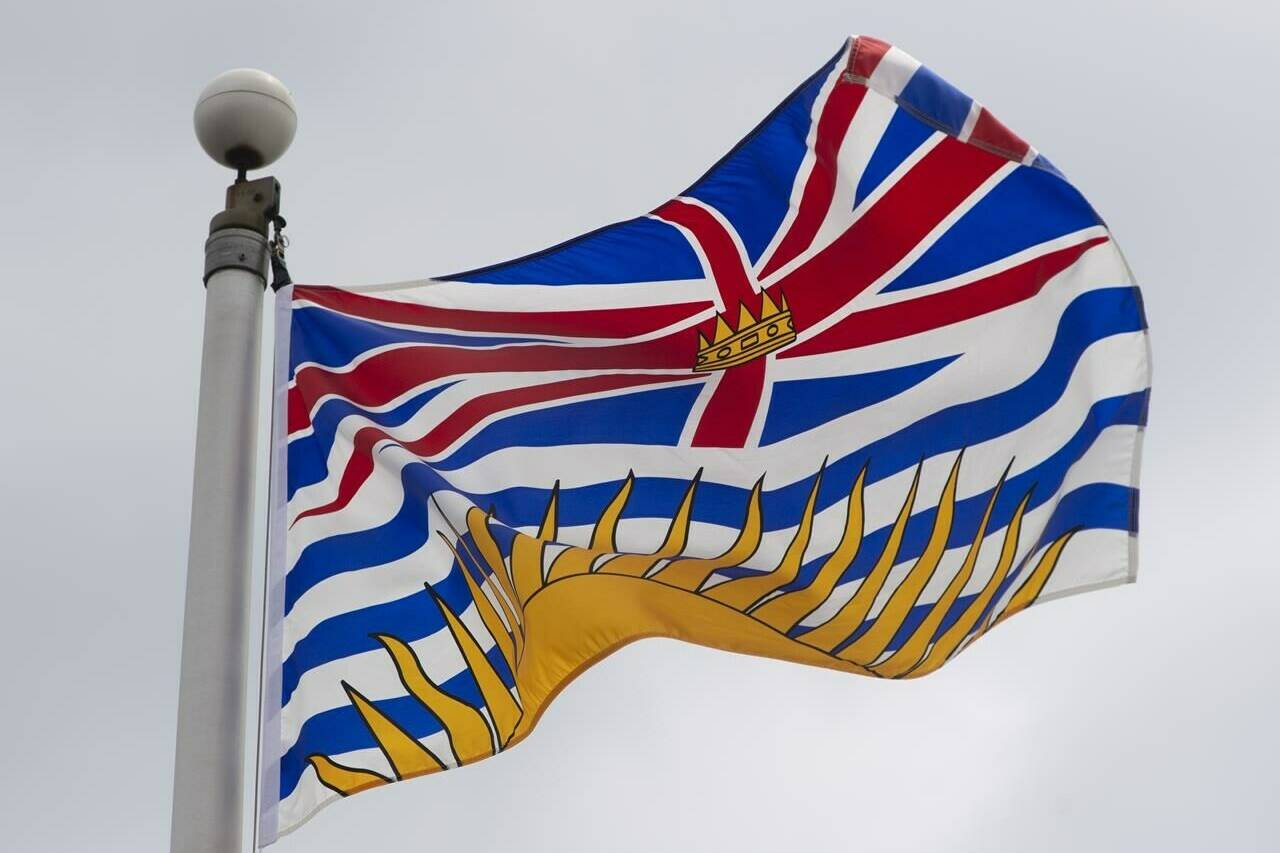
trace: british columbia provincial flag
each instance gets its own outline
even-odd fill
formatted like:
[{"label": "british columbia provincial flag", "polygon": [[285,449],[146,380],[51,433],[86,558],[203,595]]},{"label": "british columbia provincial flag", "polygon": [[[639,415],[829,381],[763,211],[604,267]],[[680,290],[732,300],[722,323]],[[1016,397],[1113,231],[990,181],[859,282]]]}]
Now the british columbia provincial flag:
[{"label": "british columbia provincial flag", "polygon": [[267,844],[337,798],[494,756],[528,736],[551,699],[581,671],[632,640],[657,636],[882,678],[913,678],[936,670],[1001,621],[1039,601],[1134,579],[1138,460],[1149,389],[1148,341],[1140,294],[1105,224],[1062,172],[983,107],[899,49],[875,38],[853,37],[692,187],[648,212],[514,261],[403,285],[290,287],[278,298],[267,693],[264,704],[262,841]]}]

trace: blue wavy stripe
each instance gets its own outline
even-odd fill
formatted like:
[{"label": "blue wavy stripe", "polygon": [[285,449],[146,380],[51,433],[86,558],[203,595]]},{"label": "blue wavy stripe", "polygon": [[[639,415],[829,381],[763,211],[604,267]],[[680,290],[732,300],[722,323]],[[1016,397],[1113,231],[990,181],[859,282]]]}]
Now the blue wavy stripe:
[{"label": "blue wavy stripe", "polygon": [[773,444],[814,428],[842,416],[891,398],[919,384],[960,356],[952,355],[925,362],[856,375],[782,381],[774,384],[760,440],[761,447]]},{"label": "blue wavy stripe", "polygon": [[[306,767],[306,756],[313,754],[334,755],[377,746],[354,709],[344,706],[318,713],[303,724],[298,741],[281,759],[281,798],[290,796]],[[1134,504],[1131,488],[1107,484],[1092,484],[1077,489],[1062,497],[1054,513],[1055,525],[1063,531],[1075,527],[1132,531],[1134,520],[1129,508]],[[423,593],[395,603],[404,620],[403,634],[398,633],[391,622],[366,624],[369,630],[386,631],[411,642],[440,629],[442,623],[433,602]],[[416,737],[422,738],[441,730],[439,721],[410,696],[374,702],[376,706]],[[466,701],[479,705],[484,703],[468,671],[442,684],[445,690]],[[933,605],[927,604],[914,607],[890,645],[890,651],[901,646],[925,617]],[[959,597],[939,626],[936,636],[950,628],[977,595]],[[495,650],[488,656],[505,676],[505,664]],[[1018,575],[1012,575],[1000,589],[1006,589],[1017,581]],[[1058,534],[1047,530],[1041,541],[1050,541]]]},{"label": "blue wavy stripe", "polygon": [[450,382],[421,392],[395,408],[382,412],[372,413],[341,398],[331,398],[322,403],[312,419],[312,434],[291,441],[287,447],[287,493],[290,500],[299,489],[321,481],[328,477],[327,461],[338,425],[344,417],[359,415],[384,428],[394,428],[406,422],[435,396],[456,383]]},{"label": "blue wavy stripe", "polygon": [[[1048,525],[1032,548],[1027,549],[1021,562],[998,587],[991,601],[981,613],[976,624],[983,624],[1011,588],[1020,583],[1032,559],[1041,553],[1041,549],[1069,531],[1094,529],[1122,530],[1134,535],[1137,531],[1136,509],[1139,491],[1135,488],[1113,483],[1093,483],[1078,488],[1062,497],[1055,508]],[[927,615],[932,604],[914,606],[887,648],[898,649],[910,636]],[[959,619],[977,594],[959,597],[948,610],[934,635],[938,638]],[[837,651],[847,646],[870,626],[869,620],[848,640],[840,645]]]},{"label": "blue wavy stripe", "polygon": [[482,347],[535,341],[541,338],[498,336],[475,336],[399,328],[313,306],[294,308],[291,314],[290,351],[290,375],[300,364],[312,362],[328,367],[342,367],[367,350],[398,343],[422,343],[469,347]]},{"label": "blue wavy stripe", "polygon": [[[1086,453],[1103,431],[1112,426],[1145,424],[1147,395],[1145,391],[1099,401],[1092,406],[1078,430],[1061,448],[1036,466],[1008,479],[998,498],[988,529],[995,532],[1006,526],[1024,495],[1031,491],[1030,511],[1055,497],[1072,465]],[[340,615],[319,624],[297,647],[285,664],[285,703],[299,679],[309,668],[377,647],[367,636],[371,631],[382,630],[410,640],[425,636],[441,627],[435,622],[414,622],[417,596]],[[1130,529],[1136,528],[1136,512],[1129,504],[1129,488],[1097,483],[1074,490],[1068,497],[1061,498],[1047,522],[1040,544],[1048,543],[1072,526],[1114,526],[1109,520],[1127,513],[1130,520],[1125,523]],[[957,502],[947,548],[965,547],[972,541],[995,486]],[[900,548],[899,562],[914,559],[922,552],[935,522],[936,507],[930,506],[910,516]],[[856,559],[842,576],[840,583],[865,577],[883,549],[891,527],[887,526],[866,534]],[[807,561],[784,591],[805,587],[812,581],[829,554],[821,554]],[[831,484],[842,500],[847,497],[852,481],[848,476]],[[721,572],[730,576],[753,574],[756,570],[737,568]],[[509,537],[500,544],[504,551],[509,547],[510,529],[494,526]],[[920,495],[918,501],[922,504],[936,500],[936,495]],[[824,475],[824,485],[833,481],[834,470]],[[801,483],[807,495],[812,479]],[[796,637],[808,629],[799,628],[792,632]]]},{"label": "blue wavy stripe", "polygon": [[[1063,313],[1049,355],[1028,379],[1008,390],[989,397],[940,410],[895,433],[832,462],[817,501],[821,509],[847,497],[839,483],[850,483],[866,459],[875,461],[868,475],[868,484],[914,466],[919,460],[974,445],[1020,428],[1050,407],[1061,395],[1082,353],[1092,344],[1107,337],[1145,328],[1135,287],[1122,287],[1091,291],[1076,298]],[[286,614],[301,595],[330,576],[391,562],[419,549],[429,536],[422,522],[427,496],[438,489],[457,491],[430,464],[418,463],[405,466],[401,475],[406,500],[395,517],[377,528],[332,537],[307,545],[286,577]],[[537,525],[549,496],[549,488],[515,487],[488,494],[461,493],[480,506],[493,505],[501,522],[516,527]],[[627,517],[667,517],[682,495],[687,482],[672,478],[638,478],[626,511]],[[695,520],[725,525],[739,523],[748,490],[710,482],[701,484],[693,514]],[[600,483],[561,491],[559,499],[562,525],[591,523],[616,489],[618,483]],[[801,480],[765,493],[761,499],[768,529],[791,527],[798,521],[809,487]]]},{"label": "blue wavy stripe", "polygon": [[[1007,526],[1022,498],[1029,493],[1028,511],[1034,510],[1056,495],[1073,464],[1085,454],[1105,429],[1115,426],[1144,425],[1147,391],[1099,401],[1093,406],[1081,427],[1065,445],[1042,463],[1008,479],[993,508],[989,530],[999,530]],[[960,548],[971,543],[994,489],[957,501],[947,548]],[[1083,497],[1057,504],[1044,533],[1050,540],[1070,527],[1080,525],[1093,526],[1090,501],[1100,496],[1087,491]],[[912,515],[908,522],[899,553],[900,561],[914,559],[922,553],[936,518],[936,507],[930,507]],[[868,574],[886,544],[890,530],[888,526],[866,535],[856,558],[839,580],[845,582],[862,578]],[[789,590],[807,585],[817,573],[826,555],[805,564],[794,583],[783,589]],[[1106,517],[1111,517],[1111,509],[1123,509],[1126,519],[1132,514],[1128,506],[1116,508],[1106,506]],[[923,500],[935,501],[937,496],[921,496]],[[794,635],[804,634],[805,629],[796,629]]]},{"label": "blue wavy stripe", "polygon": [[[308,765],[307,757],[314,754],[335,755],[355,750],[376,747],[376,743],[356,711],[348,705],[318,713],[305,721],[294,745],[281,757],[280,768],[281,799],[287,797],[294,789]],[[418,738],[440,731],[442,727],[434,715],[413,697],[402,696],[372,702],[376,707]],[[438,685],[448,693],[477,707],[483,707],[484,700],[469,669],[464,671]],[[500,673],[505,672],[505,662],[495,646],[485,655]],[[424,615],[435,606],[427,599],[422,610]]]},{"label": "blue wavy stripe", "polygon": [[958,220],[946,233],[903,273],[883,288],[882,292],[903,290],[947,279],[1053,239],[1099,224],[1101,220],[1077,189],[1049,171],[1020,165]]},{"label": "blue wavy stripe", "polygon": [[[444,620],[424,586],[423,590],[396,600],[349,611],[321,622],[295,645],[282,667],[282,705],[287,705],[305,673],[335,660],[382,647],[372,636],[376,633],[387,633],[411,642],[445,628]],[[432,588],[455,613],[461,613],[472,601],[469,590],[460,574],[455,569],[460,565],[454,560],[450,572]],[[475,559],[468,558],[468,568],[474,580],[481,584],[488,573]],[[463,534],[459,549],[463,555],[479,554],[471,535]],[[512,537],[510,531],[495,528],[495,538],[506,554]],[[505,673],[505,665],[500,668],[509,684],[515,684],[511,673]]]}]

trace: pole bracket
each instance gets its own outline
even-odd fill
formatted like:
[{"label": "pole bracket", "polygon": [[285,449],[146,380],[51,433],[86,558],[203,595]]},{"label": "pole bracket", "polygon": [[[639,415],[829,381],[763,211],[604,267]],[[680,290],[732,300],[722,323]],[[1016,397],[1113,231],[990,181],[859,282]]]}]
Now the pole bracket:
[{"label": "pole bracket", "polygon": [[262,280],[265,289],[270,255],[267,237],[271,224],[279,219],[281,189],[278,181],[270,176],[253,180],[245,180],[242,175],[237,181],[227,188],[225,209],[214,216],[210,223],[210,235],[205,245],[204,281],[206,285],[213,274],[223,269],[241,269],[255,274]]},{"label": "pole bracket", "polygon": [[281,188],[279,182],[272,176],[251,180],[240,179],[227,188],[225,209],[213,217],[210,224],[210,235],[229,227],[253,230],[265,237],[268,232],[268,226],[280,213]]}]

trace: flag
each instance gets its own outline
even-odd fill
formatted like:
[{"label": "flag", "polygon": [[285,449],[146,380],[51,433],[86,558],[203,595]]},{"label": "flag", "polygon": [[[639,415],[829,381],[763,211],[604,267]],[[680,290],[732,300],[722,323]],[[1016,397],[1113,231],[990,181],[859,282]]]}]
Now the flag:
[{"label": "flag", "polygon": [[471,763],[510,748],[529,734],[553,697],[581,671],[628,642],[653,635],[887,679],[932,673],[996,624],[1038,601],[1133,580],[1138,460],[1149,389],[1148,341],[1140,294],[1104,222],[1060,170],[982,107],[895,46],[855,36],[691,188],[652,211],[514,261],[409,284],[358,287],[292,285],[278,299],[267,689],[264,713],[263,841],[294,828],[327,803],[374,787]]}]

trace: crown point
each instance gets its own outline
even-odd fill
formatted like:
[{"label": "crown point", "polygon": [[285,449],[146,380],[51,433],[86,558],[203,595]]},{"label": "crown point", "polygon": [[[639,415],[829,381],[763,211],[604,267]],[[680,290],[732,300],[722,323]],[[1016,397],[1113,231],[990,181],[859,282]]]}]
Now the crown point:
[{"label": "crown point", "polygon": [[763,319],[779,313],[779,308],[769,295],[767,291],[762,291],[762,302],[761,319]]},{"label": "crown point", "polygon": [[704,335],[700,332],[698,332],[698,346],[699,350],[706,349],[710,344]]},{"label": "crown point", "polygon": [[740,331],[756,323],[756,319],[751,313],[745,302],[741,302],[738,321],[738,328]]},{"label": "crown point", "polygon": [[714,337],[714,342],[718,343],[732,336],[733,332],[724,319],[722,315],[717,315],[716,326]]}]

